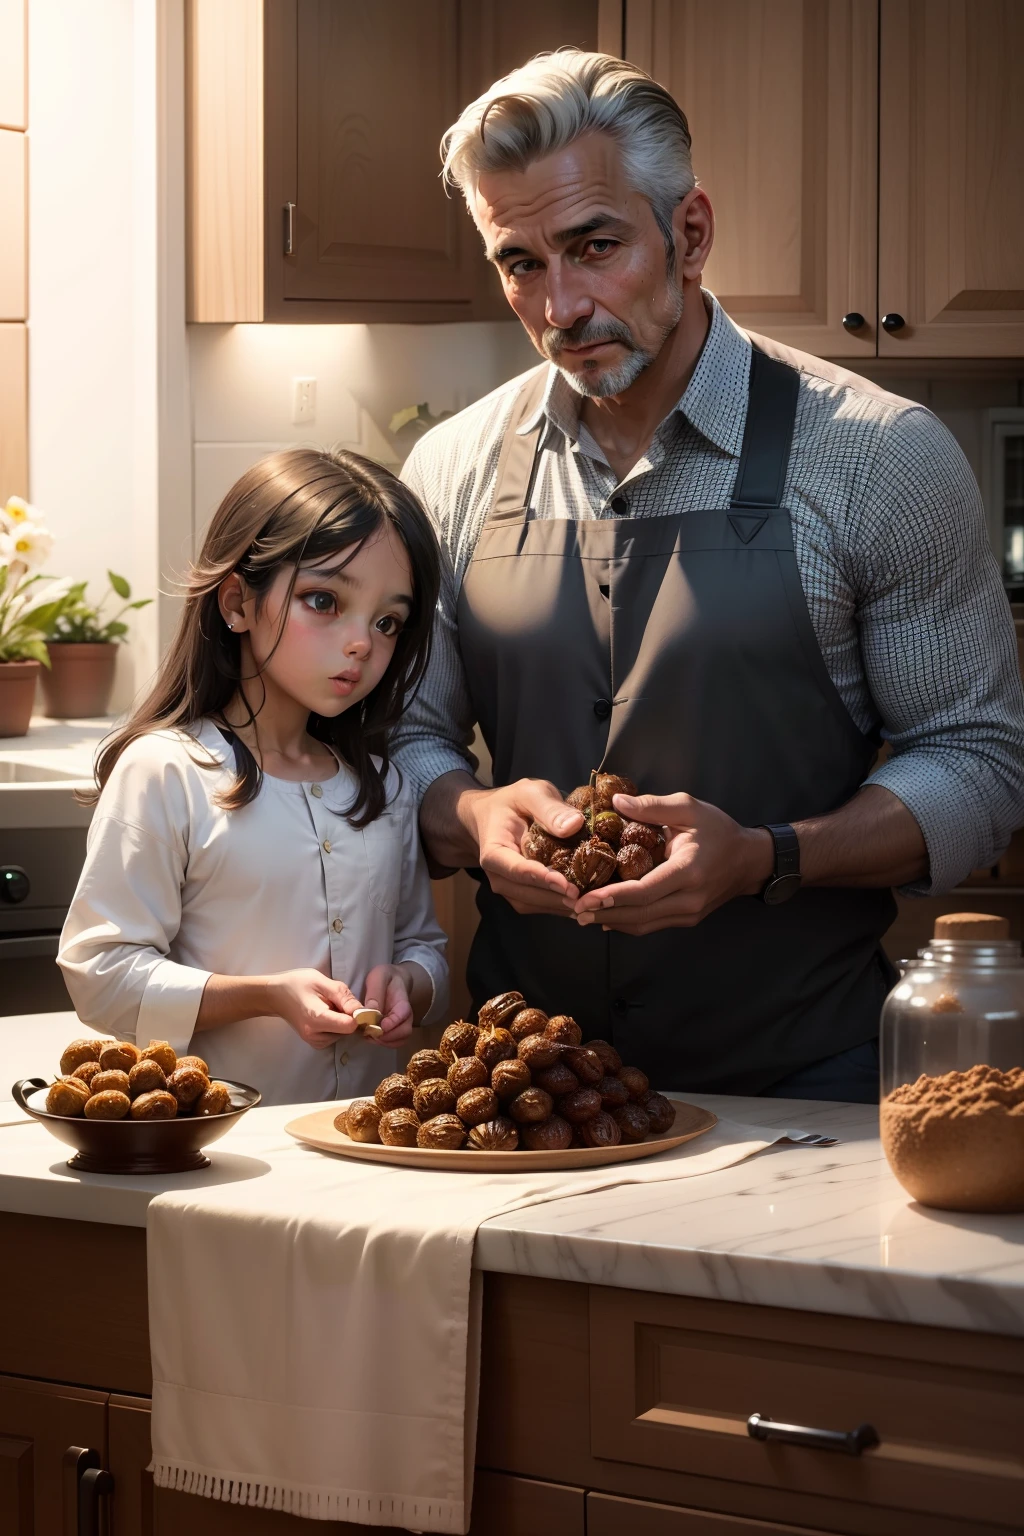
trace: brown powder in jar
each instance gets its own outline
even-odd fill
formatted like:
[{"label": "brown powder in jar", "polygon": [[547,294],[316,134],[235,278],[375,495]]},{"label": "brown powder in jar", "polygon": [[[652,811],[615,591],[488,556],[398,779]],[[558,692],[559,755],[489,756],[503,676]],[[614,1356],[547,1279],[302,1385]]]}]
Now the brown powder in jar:
[{"label": "brown powder in jar", "polygon": [[939,1076],[921,1075],[916,1082],[902,1084],[881,1102],[880,1115],[881,1140],[893,1173],[906,1190],[922,1204],[953,1210],[999,1212],[1024,1211],[1024,1068],[1004,1070],[978,1064],[967,1071],[951,1071]]}]

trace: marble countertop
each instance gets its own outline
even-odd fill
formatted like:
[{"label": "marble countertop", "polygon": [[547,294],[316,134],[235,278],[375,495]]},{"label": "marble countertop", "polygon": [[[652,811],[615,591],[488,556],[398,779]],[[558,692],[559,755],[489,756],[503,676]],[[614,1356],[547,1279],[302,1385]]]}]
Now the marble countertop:
[{"label": "marble countertop", "polygon": [[[780,1144],[734,1167],[679,1182],[631,1185],[539,1205],[489,1221],[478,1232],[474,1263],[486,1270],[669,1293],[1024,1336],[1024,1216],[988,1218],[929,1210],[914,1203],[890,1175],[878,1140],[876,1111],[865,1106],[692,1095],[724,1118],[745,1124],[794,1127],[836,1135],[840,1144],[825,1149]],[[195,1174],[135,1178],[77,1174],[66,1166],[66,1151],[41,1125],[27,1121],[9,1099],[0,1099],[0,1210],[144,1227],[149,1200],[164,1189],[262,1175],[302,1106],[277,1106],[253,1110],[210,1150],[212,1168]],[[18,1076],[47,1074],[65,1042],[86,1031],[71,1014],[0,1020],[0,1095]]]},{"label": "marble countertop", "polygon": [[0,761],[10,761],[77,773],[84,779],[91,779],[93,755],[98,744],[111,729],[115,721],[115,716],[76,720],[58,720],[36,715],[32,720],[28,736],[0,738]]}]

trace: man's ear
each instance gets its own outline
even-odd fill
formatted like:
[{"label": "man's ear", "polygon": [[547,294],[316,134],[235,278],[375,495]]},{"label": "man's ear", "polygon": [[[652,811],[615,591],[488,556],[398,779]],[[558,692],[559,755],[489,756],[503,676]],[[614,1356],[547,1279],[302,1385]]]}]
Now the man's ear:
[{"label": "man's ear", "polygon": [[714,235],[714,212],[706,193],[700,187],[696,187],[677,205],[673,215],[673,230],[675,237],[677,271],[684,281],[699,282],[713,245]]},{"label": "man's ear", "polygon": [[221,583],[218,589],[218,604],[221,616],[228,628],[239,634],[248,629],[249,625],[244,613],[245,595],[244,583],[238,572],[232,572]]}]

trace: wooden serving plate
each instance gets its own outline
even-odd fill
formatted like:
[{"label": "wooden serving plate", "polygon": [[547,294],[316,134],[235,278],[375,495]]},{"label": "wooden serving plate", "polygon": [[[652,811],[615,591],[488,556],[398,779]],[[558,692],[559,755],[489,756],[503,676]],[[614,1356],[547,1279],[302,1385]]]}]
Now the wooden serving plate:
[{"label": "wooden serving plate", "polygon": [[285,1130],[302,1143],[322,1151],[359,1160],[407,1167],[462,1172],[527,1172],[583,1169],[642,1159],[671,1149],[712,1129],[718,1120],[712,1112],[684,1102],[673,1101],[677,1114],[671,1131],[641,1142],[606,1148],[572,1148],[562,1151],[533,1152],[529,1151],[493,1152],[390,1147],[382,1144],[356,1142],[335,1128],[334,1121],[349,1101],[343,1101],[287,1123]]}]

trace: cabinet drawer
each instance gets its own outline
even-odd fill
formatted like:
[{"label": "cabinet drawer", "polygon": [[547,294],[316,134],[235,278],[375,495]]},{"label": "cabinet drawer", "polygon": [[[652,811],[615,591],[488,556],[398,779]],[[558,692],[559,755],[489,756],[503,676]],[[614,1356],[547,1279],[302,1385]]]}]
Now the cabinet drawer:
[{"label": "cabinet drawer", "polygon": [[803,1526],[799,1527],[606,1495],[592,1493],[587,1496],[587,1536],[827,1536],[827,1533]]},{"label": "cabinet drawer", "polygon": [[585,1536],[585,1495],[583,1489],[510,1475],[478,1470],[475,1479],[470,1536]]},{"label": "cabinet drawer", "polygon": [[[591,1441],[595,1457],[791,1491],[995,1524],[1015,1521],[1024,1495],[1024,1419],[1020,1413],[1024,1342],[920,1328],[912,1345],[898,1325],[594,1288],[591,1294]],[[857,1455],[751,1439],[746,1420],[756,1413],[782,1423],[846,1432],[868,1422],[878,1433],[880,1444]]]}]

